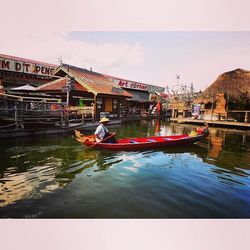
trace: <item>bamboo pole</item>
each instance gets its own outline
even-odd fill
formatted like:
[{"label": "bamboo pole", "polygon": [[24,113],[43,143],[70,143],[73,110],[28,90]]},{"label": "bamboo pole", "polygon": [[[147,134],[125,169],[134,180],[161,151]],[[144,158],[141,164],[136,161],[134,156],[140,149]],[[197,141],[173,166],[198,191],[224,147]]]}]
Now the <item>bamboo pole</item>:
[{"label": "bamboo pole", "polygon": [[14,109],[14,115],[16,130],[18,127],[18,116],[17,111],[17,107],[15,104]]}]

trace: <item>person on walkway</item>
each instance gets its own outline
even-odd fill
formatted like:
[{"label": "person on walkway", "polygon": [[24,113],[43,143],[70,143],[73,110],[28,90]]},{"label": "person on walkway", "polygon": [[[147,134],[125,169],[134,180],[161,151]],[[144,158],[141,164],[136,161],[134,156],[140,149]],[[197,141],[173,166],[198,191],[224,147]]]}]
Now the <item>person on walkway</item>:
[{"label": "person on walkway", "polygon": [[154,105],[152,104],[150,104],[148,112],[149,112],[149,115],[152,114],[153,108]]},{"label": "person on walkway", "polygon": [[[112,137],[111,135],[112,135],[106,127],[107,124],[110,120],[108,118],[104,117],[100,120],[100,123],[98,127],[96,129],[94,133],[96,140],[97,144],[98,143],[103,141],[103,143],[115,143],[117,142],[113,135]],[[108,137],[110,138],[106,139],[104,139]]]}]

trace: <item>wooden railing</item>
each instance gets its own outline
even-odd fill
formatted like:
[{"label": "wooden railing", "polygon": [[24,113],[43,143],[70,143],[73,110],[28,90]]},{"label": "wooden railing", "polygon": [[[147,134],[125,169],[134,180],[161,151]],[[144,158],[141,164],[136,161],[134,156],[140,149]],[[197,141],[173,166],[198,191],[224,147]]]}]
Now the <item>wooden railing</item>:
[{"label": "wooden railing", "polygon": [[0,95],[0,129],[4,129],[14,127],[17,129],[22,129],[26,127],[52,126],[61,127],[67,127],[71,125],[77,123],[93,122],[94,120],[93,110],[88,108],[77,107],[73,107],[67,108],[60,102],[56,99],[42,98],[29,98],[17,96],[9,95]]}]

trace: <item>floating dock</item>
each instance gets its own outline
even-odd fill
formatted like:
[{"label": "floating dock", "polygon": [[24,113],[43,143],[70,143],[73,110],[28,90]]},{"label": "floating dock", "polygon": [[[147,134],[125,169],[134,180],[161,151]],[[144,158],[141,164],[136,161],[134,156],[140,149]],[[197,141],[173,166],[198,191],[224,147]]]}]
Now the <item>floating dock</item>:
[{"label": "floating dock", "polygon": [[[24,130],[20,129],[4,130],[0,131],[0,139],[4,138],[25,137],[41,135],[60,134],[71,133],[74,129],[83,130],[95,129],[99,124],[99,122],[94,122],[96,123],[90,122],[89,122],[82,124],[83,123],[75,124],[71,124],[67,127],[61,128],[62,127],[44,128],[22,129]],[[121,124],[121,120],[111,120],[108,125],[108,127],[112,127],[112,126]]]},{"label": "floating dock", "polygon": [[201,120],[197,119],[181,118],[170,118],[171,123],[172,122],[189,124],[200,125],[204,125],[206,122],[209,126],[210,127],[220,127],[244,129],[250,130],[250,123],[242,122],[237,122],[214,120]]}]

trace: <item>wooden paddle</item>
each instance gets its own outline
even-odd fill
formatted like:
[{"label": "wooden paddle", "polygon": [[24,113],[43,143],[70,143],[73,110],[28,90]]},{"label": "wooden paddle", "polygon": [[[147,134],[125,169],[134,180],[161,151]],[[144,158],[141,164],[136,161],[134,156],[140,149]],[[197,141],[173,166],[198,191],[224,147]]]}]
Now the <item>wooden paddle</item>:
[{"label": "wooden paddle", "polygon": [[111,133],[111,135],[110,135],[99,142],[96,143],[88,147],[88,148],[92,148],[96,146],[97,144],[102,143],[108,139],[116,135],[116,131],[115,133]]}]

